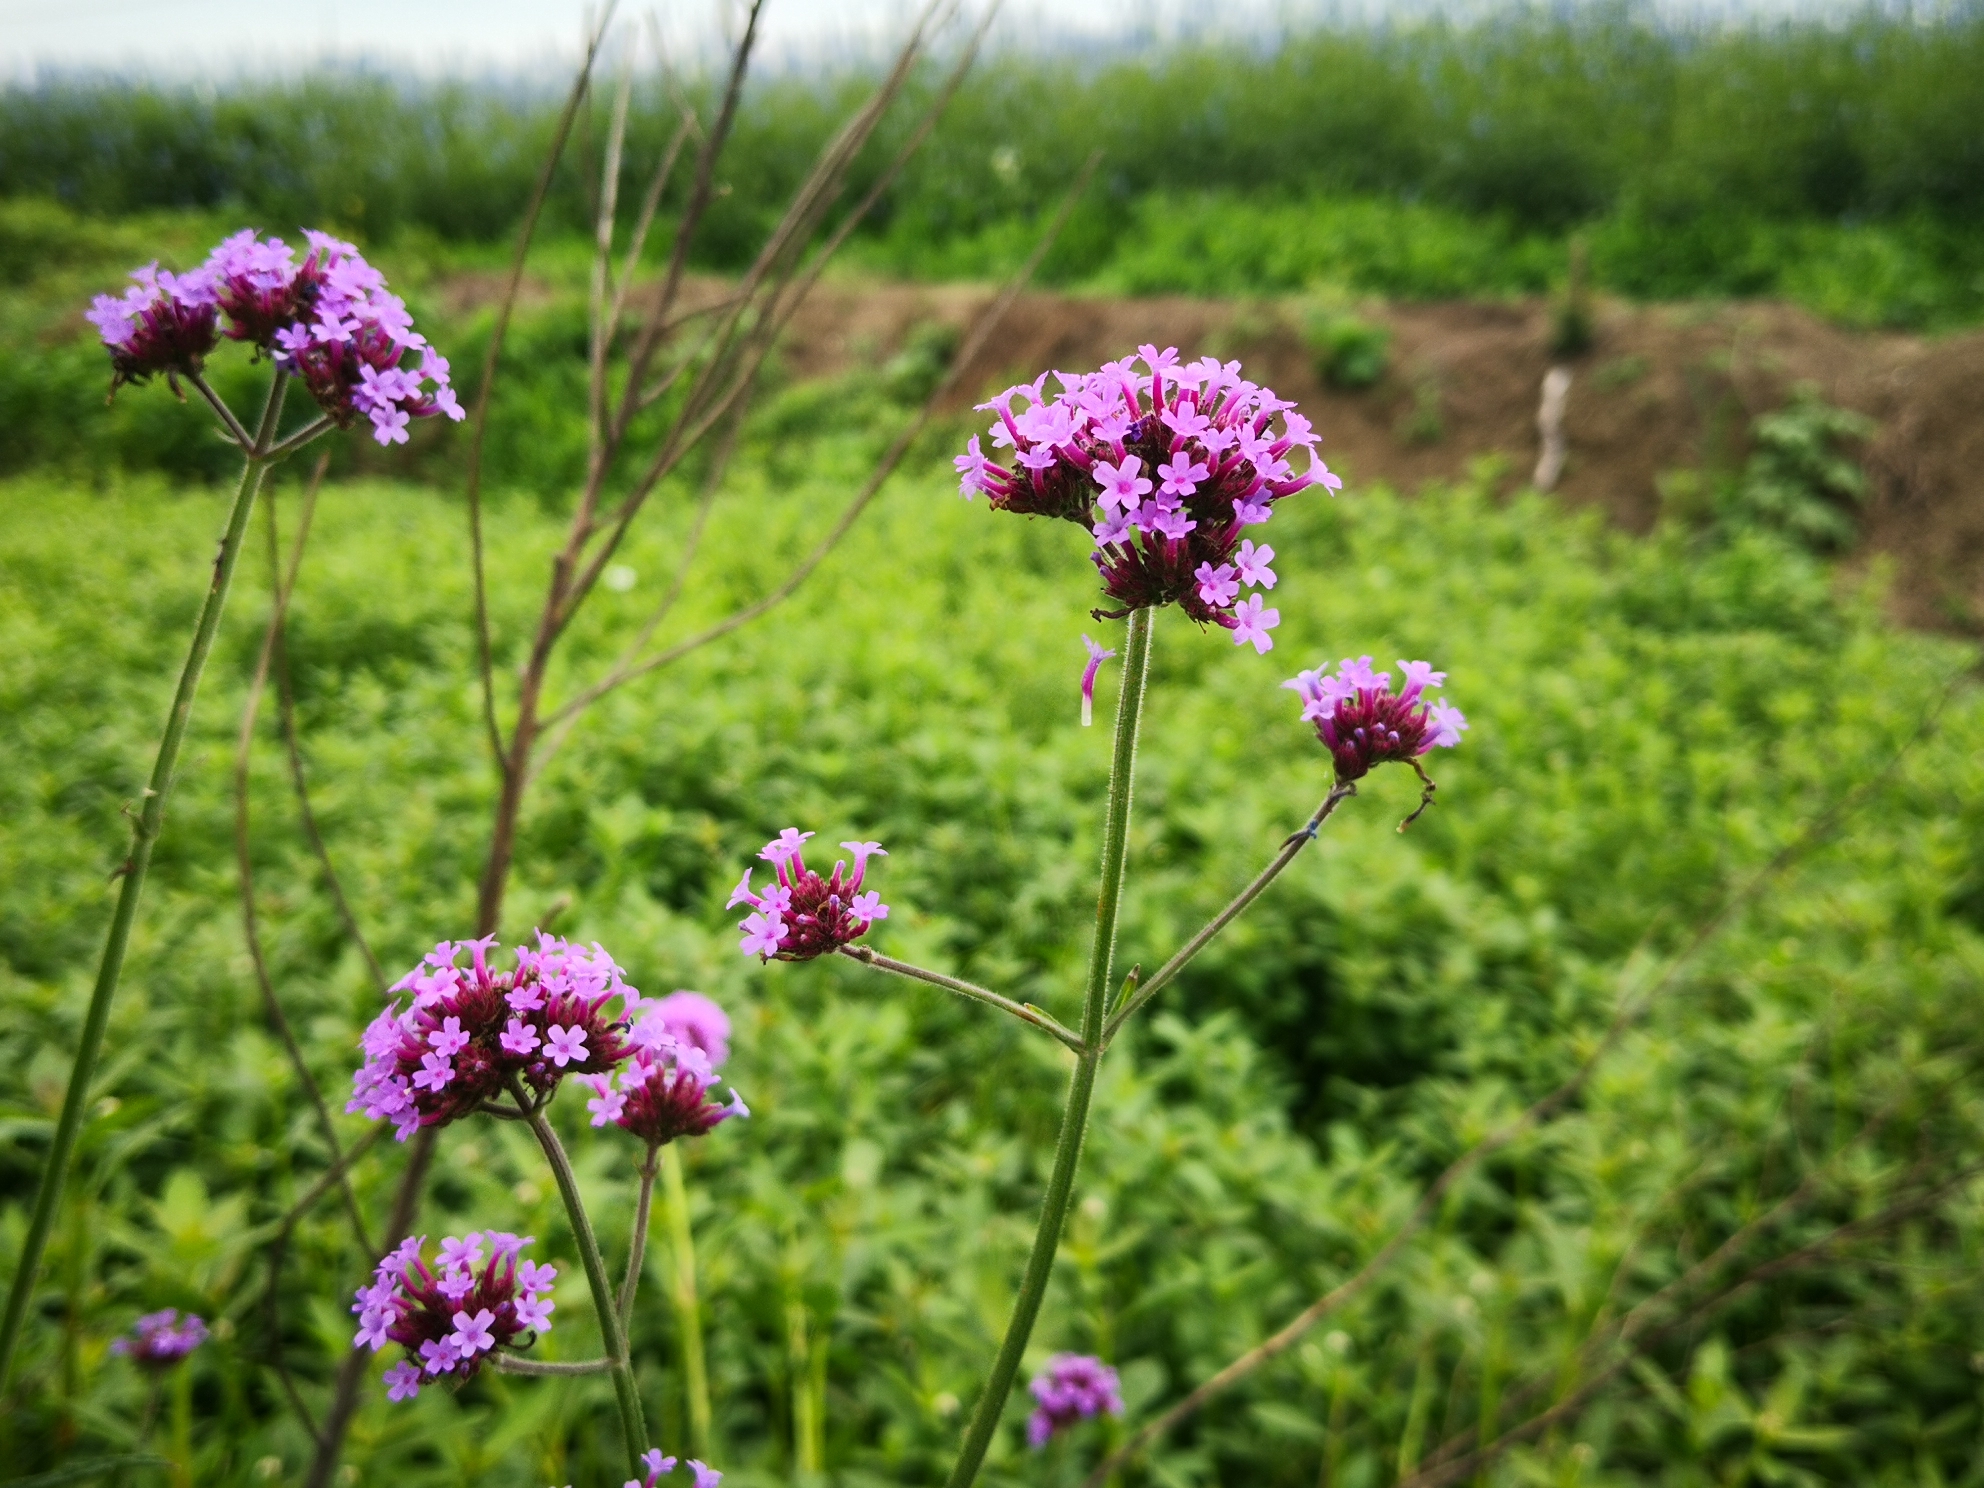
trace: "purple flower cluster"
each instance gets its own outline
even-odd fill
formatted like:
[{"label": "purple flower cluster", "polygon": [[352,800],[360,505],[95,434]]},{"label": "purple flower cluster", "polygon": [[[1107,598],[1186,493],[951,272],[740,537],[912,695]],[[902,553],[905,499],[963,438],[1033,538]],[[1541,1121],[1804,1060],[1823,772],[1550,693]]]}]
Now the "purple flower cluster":
[{"label": "purple flower cluster", "polygon": [[135,285],[120,297],[98,294],[85,318],[96,326],[113,364],[112,394],[121,384],[141,382],[162,372],[177,393],[176,375],[196,373],[217,342],[217,305],[204,269],[180,276],[159,269],[156,261],[130,273]]},{"label": "purple flower cluster", "polygon": [[1337,781],[1347,783],[1360,778],[1376,765],[1390,761],[1414,762],[1434,747],[1455,747],[1469,724],[1461,712],[1443,701],[1423,702],[1425,690],[1442,687],[1446,676],[1424,661],[1399,661],[1403,680],[1398,692],[1392,692],[1390,672],[1373,672],[1370,655],[1353,660],[1345,658],[1334,675],[1308,669],[1282,685],[1296,691],[1304,701],[1303,719],[1314,722],[1319,739],[1332,753]]},{"label": "purple flower cluster", "polygon": [[846,842],[839,844],[853,855],[854,867],[850,876],[844,859],[836,862],[830,877],[824,878],[803,864],[802,843],[813,835],[788,827],[758,855],[774,865],[777,880],[760,894],[752,889],[749,869],[728,900],[727,908],[746,903],[754,910],[738,925],[745,933],[739,944],[744,954],[799,962],[826,954],[861,937],[874,922],[887,917],[889,911],[876,891],[861,892],[868,858],[887,855],[877,842]]},{"label": "purple flower cluster", "polygon": [[[1005,465],[984,454],[977,435],[955,461],[965,498],[982,491],[996,510],[1062,518],[1090,528],[1096,544],[1092,557],[1117,610],[1095,612],[1104,619],[1174,602],[1196,621],[1220,625],[1264,654],[1280,615],[1256,594],[1240,599],[1242,587],[1274,588],[1273,550],[1241,534],[1270,520],[1274,502],[1312,485],[1342,488],[1317,455],[1313,427],[1290,403],[1240,376],[1239,364],[1211,358],[1180,365],[1175,348],[1138,347],[1145,373],[1135,371],[1135,357],[1113,362],[1090,374],[1054,373],[1063,390],[1050,401],[1045,392],[1046,373],[979,406],[999,416],[990,432],[994,449],[1012,451]],[[1298,449],[1309,456],[1300,472],[1290,462]]]},{"label": "purple flower cluster", "polygon": [[[721,1021],[721,1034],[727,1038],[728,1020],[714,1004],[694,993],[679,993],[648,1010],[628,1032],[634,1051],[624,1071],[613,1073],[581,1077],[596,1093],[587,1103],[593,1127],[616,1124],[654,1147],[683,1136],[702,1136],[726,1119],[750,1113],[733,1086],[728,1103],[712,1098],[717,1060],[691,1039],[697,1033],[706,1037],[717,1029],[707,1013]],[[684,1018],[682,999],[692,999],[708,1008],[689,1008],[690,1017]],[[714,1040],[720,1053],[728,1050],[723,1036]],[[675,1001],[678,1016],[672,1018],[665,1004]]]},{"label": "purple flower cluster", "polygon": [[1029,1388],[1037,1403],[1027,1426],[1028,1444],[1039,1450],[1057,1431],[1103,1411],[1120,1416],[1124,1410],[1116,1371],[1093,1356],[1062,1353],[1052,1357],[1046,1370],[1032,1379]]},{"label": "purple flower cluster", "polygon": [[[672,1474],[678,1459],[672,1456],[666,1456],[658,1449],[651,1448],[641,1455],[647,1470],[641,1479],[628,1479],[623,1488],[656,1488],[662,1477]],[[717,1488],[723,1477],[722,1473],[697,1460],[692,1459],[685,1464],[693,1475],[693,1488]]]},{"label": "purple flower cluster", "polygon": [[[404,303],[352,245],[319,232],[305,232],[309,250],[300,264],[281,239],[261,239],[250,229],[223,240],[201,267],[177,277],[150,265],[131,275],[138,284],[121,299],[99,294],[89,315],[113,357],[113,387],[157,373],[195,373],[221,333],[271,354],[279,367],[301,380],[321,409],[341,428],[367,417],[379,444],[405,443],[410,419],[442,415],[458,421],[465,415],[449,383],[449,365],[414,328]],[[402,365],[416,351],[420,360],[411,368]]]},{"label": "purple flower cluster", "polygon": [[182,1321],[177,1309],[166,1309],[139,1317],[135,1322],[130,1336],[117,1338],[110,1346],[111,1353],[128,1356],[139,1365],[155,1369],[164,1369],[181,1361],[208,1338],[208,1327],[198,1315],[187,1314]]},{"label": "purple flower cluster", "polygon": [[[360,1040],[367,1059],[354,1076],[354,1095],[345,1110],[395,1122],[400,1141],[422,1126],[444,1124],[470,1112],[518,1078],[541,1098],[567,1074],[605,1074],[628,1056],[627,1021],[643,1000],[601,946],[583,947],[540,933],[537,948],[515,947],[516,970],[492,972],[486,959],[496,937],[464,943],[443,942],[391,990],[393,999]],[[472,953],[470,968],[455,965],[463,950]],[[396,996],[410,992],[413,1000],[402,1010]]]},{"label": "purple flower cluster", "polygon": [[435,1270],[422,1260],[424,1237],[410,1237],[380,1261],[372,1285],[358,1290],[352,1310],[361,1322],[353,1347],[365,1345],[377,1351],[389,1343],[401,1344],[410,1356],[385,1373],[390,1400],[412,1399],[429,1379],[448,1374],[467,1381],[498,1348],[522,1349],[551,1327],[551,1291],[557,1271],[519,1257],[532,1238],[491,1231],[444,1238]]}]

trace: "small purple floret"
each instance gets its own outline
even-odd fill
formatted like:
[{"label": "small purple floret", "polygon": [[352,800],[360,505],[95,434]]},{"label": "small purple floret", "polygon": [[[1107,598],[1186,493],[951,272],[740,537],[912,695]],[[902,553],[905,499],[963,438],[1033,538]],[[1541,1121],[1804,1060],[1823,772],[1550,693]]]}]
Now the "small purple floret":
[{"label": "small purple floret", "polygon": [[1028,1420],[1027,1433],[1030,1446],[1040,1450],[1056,1432],[1104,1411],[1119,1416],[1124,1410],[1116,1371],[1095,1357],[1063,1353],[1052,1357],[1046,1370],[1033,1379],[1029,1388],[1038,1405]]},{"label": "small purple floret", "polygon": [[162,1370],[178,1363],[208,1338],[208,1327],[198,1315],[186,1314],[183,1320],[176,1309],[166,1309],[139,1317],[134,1324],[131,1336],[117,1338],[110,1346],[111,1352],[127,1356],[142,1367]]}]

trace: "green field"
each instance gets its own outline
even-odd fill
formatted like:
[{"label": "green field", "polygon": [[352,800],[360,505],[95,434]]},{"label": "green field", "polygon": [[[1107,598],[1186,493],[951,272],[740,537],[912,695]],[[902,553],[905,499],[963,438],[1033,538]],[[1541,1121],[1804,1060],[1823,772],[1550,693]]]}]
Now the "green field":
[{"label": "green field", "polygon": [[[1774,855],[1837,813],[1666,985],[1574,1105],[1466,1181],[1376,1289],[1154,1456],[1152,1482],[1382,1482],[1488,1411],[1512,1423],[1582,1383],[1575,1349],[1775,1204],[1789,1203],[1648,1315],[1667,1325],[1592,1407],[1513,1457],[1494,1482],[1972,1481],[1979,1472],[1977,1198],[1966,1172],[1984,1090],[1974,1032],[1984,799],[1967,650],[1884,628],[1873,602],[1767,536],[1622,538],[1530,498],[1499,508],[1471,486],[1406,500],[1377,488],[1314,499],[1279,524],[1281,643],[1267,660],[1162,615],[1123,953],[1149,965],[1263,860],[1326,786],[1324,759],[1278,681],[1341,652],[1434,657],[1475,728],[1440,767],[1441,805],[1401,839],[1411,781],[1379,777],[1241,927],[1192,970],[1107,1071],[1078,1210],[1034,1352],[1094,1348],[1121,1366],[1134,1421],[1257,1339],[1371,1254],[1444,1161],[1569,1072],[1614,1012]],[[882,947],[1072,1014],[1106,766],[1106,732],[1074,725],[1087,567],[1071,534],[957,502],[930,446],[797,600],[754,628],[603,704],[553,760],[528,815],[511,906],[517,932],[561,902],[563,932],[607,944],[643,988],[702,987],[738,1017],[736,1078],[756,1113],[691,1153],[723,1463],[741,1484],[791,1481],[794,1389],[823,1398],[825,1462],[840,1483],[927,1481],[939,1474],[1022,1258],[1062,1077],[1059,1053],[966,1004],[843,966],[758,967],[736,954],[721,898],[756,844],[787,823],[884,840]],[[129,1440],[142,1386],[104,1347],[136,1310],[178,1304],[228,1321],[186,1376],[201,1484],[294,1475],[305,1447],[265,1373],[258,1239],[324,1161],[245,964],[230,840],[232,735],[268,603],[259,563],[237,592],[158,861],[101,1088],[3,1454],[24,1469]],[[5,1011],[8,1186],[20,1196],[63,1073],[106,910],[110,864],[220,511],[214,494],[134,476],[96,486],[30,474],[0,487]],[[290,652],[317,813],[360,920],[390,969],[467,925],[492,786],[475,719],[462,510],[432,488],[363,482],[325,490],[296,598]],[[351,1454],[364,1482],[608,1482],[614,1462],[604,1388],[492,1378],[400,1408],[370,1393]],[[788,393],[760,414],[678,624],[686,629],[768,586],[857,481],[889,423],[847,385]],[[324,897],[266,720],[252,769],[257,885],[277,983],[326,1088],[342,1087],[377,995]],[[570,1260],[554,1198],[512,1127],[455,1133],[424,1228],[507,1224]],[[367,1265],[328,1208],[303,1228],[285,1288],[286,1348],[311,1393],[345,1346],[342,1301]],[[520,491],[491,514],[499,670],[513,657],[558,519]],[[586,622],[561,687],[603,660],[664,582],[685,513],[680,494],[625,560],[638,579]],[[657,1289],[636,1315],[636,1357],[666,1444],[681,1432],[669,1309]],[[559,1108],[616,1247],[632,1170],[566,1097]],[[1095,1427],[1038,1467],[1002,1446],[995,1481],[1076,1481],[1105,1433]],[[587,1352],[583,1289],[566,1288],[552,1357]],[[1710,1304],[1749,1269],[1824,1242],[1823,1258]],[[383,1204],[392,1160],[364,1169],[360,1195]]]},{"label": "green field", "polygon": [[[1118,962],[1156,967],[1269,859],[1330,787],[1329,761],[1281,681],[1339,657],[1430,658],[1473,727],[1434,761],[1439,803],[1401,836],[1418,782],[1380,769],[1248,914],[1166,990],[1105,1061],[1075,1203],[1022,1379],[1065,1348],[1118,1367],[1127,1410],[1029,1452],[1016,1391],[982,1477],[999,1488],[1076,1488],[1113,1447],[1377,1258],[1374,1280],[1111,1479],[1116,1488],[1984,1486],[1983,720],[1975,646],[1891,624],[1883,563],[1835,564],[1855,533],[1854,419],[1803,394],[1684,480],[1654,531],[1633,537],[1528,490],[1494,459],[1447,485],[1305,493],[1279,508],[1271,656],[1159,612]],[[1083,634],[1109,638],[1082,534],[958,501],[949,459],[977,424],[939,416],[849,535],[787,603],[584,713],[530,788],[502,928],[602,943],[645,993],[699,988],[733,1015],[732,1075],[753,1114],[685,1144],[714,1410],[711,1456],[732,1488],[862,1488],[942,1482],[1006,1321],[1042,1200],[1070,1059],[991,1009],[839,960],[765,966],[740,954],[726,895],[762,843],[787,825],[885,844],[871,881],[893,908],[870,943],[1074,1019],[1092,932],[1111,731],[1078,726]],[[1296,35],[1277,51],[987,63],[845,256],[852,274],[992,280],[1019,263],[1091,143],[1107,163],[1041,271],[1047,281],[1120,295],[1487,297],[1558,292],[1576,238],[1601,289],[1649,299],[1776,294],[1844,323],[1939,330],[1984,319],[1984,21],[1974,8],[1807,23],[1667,28],[1624,9]],[[201,92],[70,80],[0,91],[0,1274],[15,1274],[147,768],[206,581],[237,455],[160,385],[119,391],[79,311],[138,261],[193,264],[222,231],[317,222],[356,233],[472,392],[495,321],[488,300],[555,106],[537,93],[338,74]],[[237,805],[271,982],[315,1081],[339,1110],[380,992],[309,837],[270,687],[235,791],[241,721],[273,603],[269,551],[296,538],[306,469],[271,478],[208,671],[0,1429],[0,1483],[302,1484],[311,1442],[273,1363],[322,1414],[373,1262],[333,1200],[307,1210],[271,1279],[271,1241],[331,1157],[260,992],[244,934]],[[335,437],[282,649],[313,823],[387,980],[472,927],[497,791],[478,691],[463,429],[432,420],[401,450]],[[603,130],[601,101],[552,197],[492,404],[485,513],[496,689],[505,715],[586,462],[585,159]],[[812,381],[771,360],[662,644],[771,592],[830,527],[939,375],[934,357],[866,350]],[[626,1476],[606,1378],[497,1375],[393,1405],[370,1370],[339,1484],[612,1487]],[[523,1128],[475,1120],[446,1131],[418,1232],[514,1229],[563,1272],[540,1360],[592,1358],[602,1346],[566,1212]],[[781,76],[751,91],[697,269],[736,270],[861,79]],[[601,675],[675,581],[708,451],[665,481],[551,668],[553,705]],[[633,1366],[658,1446],[687,1453],[681,1326],[657,1241],[631,1325]],[[629,1243],[636,1160],[568,1088],[552,1108],[614,1264]],[[158,1386],[109,1348],[138,1314],[193,1310],[215,1335]],[[389,1140],[354,1169],[358,1206],[380,1226],[404,1160]],[[266,376],[235,346],[214,357],[214,383],[245,406]],[[665,125],[644,99],[629,138],[637,173]],[[861,160],[870,173],[909,126],[898,118]],[[1121,662],[1103,667],[1097,713],[1112,714]]]}]

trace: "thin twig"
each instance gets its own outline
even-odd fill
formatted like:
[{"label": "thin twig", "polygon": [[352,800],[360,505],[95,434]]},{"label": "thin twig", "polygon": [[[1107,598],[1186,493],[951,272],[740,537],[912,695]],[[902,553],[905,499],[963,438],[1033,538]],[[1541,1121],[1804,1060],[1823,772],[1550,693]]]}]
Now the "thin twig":
[{"label": "thin twig", "polygon": [[723,99],[712,127],[698,153],[695,177],[682,215],[677,225],[669,261],[647,321],[630,357],[627,392],[623,395],[608,444],[615,448],[623,440],[636,410],[633,393],[641,384],[685,272],[691,245],[714,194],[716,162],[734,123],[749,62],[755,46],[763,0],[752,0],[744,32],[734,51]]},{"label": "thin twig", "polygon": [[[336,1376],[332,1397],[304,1488],[327,1488],[336,1470],[344,1436],[357,1406],[359,1389],[368,1364],[364,1353],[354,1348],[343,1358]],[[385,1231],[386,1250],[399,1243],[410,1231],[424,1184],[425,1173],[433,1157],[438,1127],[423,1127],[409,1142],[408,1162],[399,1185]]]},{"label": "thin twig", "polygon": [[611,335],[607,315],[607,293],[624,144],[633,84],[633,55],[630,51],[614,101],[601,176],[594,254],[589,287],[589,378],[587,408],[589,466],[596,469],[602,455],[603,425],[606,396],[606,364]]},{"label": "thin twig", "polygon": [[252,452],[256,441],[231,409],[199,372],[185,373],[188,380],[204,398],[225,426],[230,436],[244,454]]},{"label": "thin twig", "polygon": [[1304,827],[1288,837],[1275,858],[1240,893],[1146,981],[1141,982],[1120,1009],[1110,1019],[1104,1031],[1105,1046],[1115,1036],[1121,1026],[1164,987],[1235,918],[1245,910],[1318,834],[1321,827],[1343,801],[1357,792],[1353,781],[1335,785]]},{"label": "thin twig", "polygon": [[866,946],[846,945],[839,948],[840,954],[875,969],[943,988],[998,1009],[1050,1034],[1078,1055],[1084,1051],[1081,1036],[1032,1004],[1023,1004],[970,982],[881,955]]},{"label": "thin twig", "polygon": [[697,634],[633,665],[623,665],[551,713],[548,721],[555,723],[578,713],[621,685],[664,667],[746,625],[791,597],[846,535],[938,411],[997,328],[1058,237],[1101,161],[1100,151],[1091,155],[1028,259],[981,314],[938,386],[931,392],[914,420],[899,434],[833,528],[804,560],[771,592]]},{"label": "thin twig", "polygon": [[[691,524],[678,557],[669,588],[615,664],[615,669],[631,666],[676,605],[685,587],[721,486],[738,443],[749,409],[749,399],[740,400],[726,435],[718,447],[705,474],[703,485]],[[561,746],[577,720],[578,710],[560,709],[545,721],[545,740],[535,751],[529,768],[532,781]]]},{"label": "thin twig", "polygon": [[[234,765],[235,822],[234,837],[245,937],[264,1008],[316,1117],[320,1135],[336,1165],[342,1153],[328,1105],[299,1044],[292,1025],[275,992],[261,941],[255,897],[250,831],[249,778],[253,736],[283,616],[296,581],[319,489],[329,459],[322,456],[305,490],[299,525],[287,568],[283,567],[277,530],[276,507],[273,497],[267,502],[267,534],[272,596],[271,614],[244,706]],[[364,1218],[348,1183],[342,1185],[344,1202],[360,1247],[370,1249]]]},{"label": "thin twig", "polygon": [[1369,1287],[1428,1221],[1454,1186],[1489,1156],[1548,1119],[1579,1093],[1608,1053],[1681,971],[1765,885],[1820,843],[1897,769],[1909,752],[1933,731],[1958,679],[1954,677],[1919,725],[1873,776],[1838,799],[1727,898],[1653,980],[1639,994],[1623,996],[1609,1028],[1569,1078],[1514,1119],[1462,1154],[1430,1185],[1402,1224],[1357,1272],[1313,1302],[1285,1326],[1220,1369],[1135,1433],[1088,1476],[1083,1488],[1098,1488],[1127,1462],[1209,1402],[1290,1348],[1315,1326]]},{"label": "thin twig", "polygon": [[500,767],[507,755],[495,712],[493,662],[482,524],[481,471],[492,391],[505,338],[521,286],[527,254],[560,159],[590,84],[592,71],[618,0],[608,0],[553,132],[552,140],[522,220],[504,293],[499,303],[471,416],[471,437],[465,482],[470,524],[478,666],[481,680],[484,721],[492,751]]},{"label": "thin twig", "polygon": [[579,1361],[539,1361],[499,1352],[489,1355],[494,1368],[500,1372],[514,1375],[543,1377],[592,1375],[612,1372],[615,1366],[612,1360],[602,1359]]},{"label": "thin twig", "polygon": [[335,424],[329,416],[321,416],[271,446],[264,454],[265,460],[274,461],[285,458],[330,430]]},{"label": "thin twig", "polygon": [[660,1145],[651,1143],[640,1171],[640,1182],[627,1267],[617,1303],[623,1335],[627,1332],[644,1262],[655,1180],[658,1169]]},{"label": "thin twig", "polygon": [[[779,304],[798,269],[799,249],[838,194],[845,173],[901,89],[920,50],[931,15],[951,0],[930,0],[886,78],[826,148],[739,286],[739,305],[677,365],[677,372],[694,363],[702,369],[669,433],[612,514],[607,534],[585,563],[555,624],[562,630],[590,591],[653,490],[727,413],[754,382],[779,330],[804,298],[853,223],[869,210],[906,157],[898,155],[849,224],[822,249],[782,317],[763,311],[755,315],[751,334],[735,336],[762,281],[767,308]],[[646,360],[637,353],[630,370],[609,452],[617,452],[633,411],[641,405]],[[600,482],[590,481],[581,503],[589,523]],[[933,113],[949,101],[948,91],[933,106]]]},{"label": "thin twig", "polygon": [[643,249],[662,196],[684,145],[697,128],[696,116],[692,110],[684,109],[677,127],[664,151],[642,203],[614,289],[610,310],[606,318],[606,339],[610,344],[617,334]]}]

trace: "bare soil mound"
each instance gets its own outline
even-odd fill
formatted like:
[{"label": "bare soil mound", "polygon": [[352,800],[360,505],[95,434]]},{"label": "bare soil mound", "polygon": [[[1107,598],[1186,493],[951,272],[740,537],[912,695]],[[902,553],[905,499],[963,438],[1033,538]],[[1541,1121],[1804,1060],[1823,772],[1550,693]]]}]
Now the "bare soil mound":
[{"label": "bare soil mound", "polygon": [[[1783,304],[1748,302],[1673,306],[1600,305],[1594,348],[1576,361],[1566,417],[1569,459],[1558,493],[1570,503],[1599,505],[1629,530],[1646,530],[1661,511],[1656,477],[1675,468],[1729,469],[1743,457],[1745,432],[1754,416],[1783,405],[1798,384],[1812,384],[1826,401],[1870,416],[1878,430],[1861,454],[1872,481],[1859,555],[1892,554],[1896,617],[1914,625],[1984,634],[1984,331],[1939,338],[1849,332]],[[1302,403],[1324,435],[1327,458],[1349,483],[1382,481],[1404,488],[1457,475],[1484,453],[1507,457],[1510,489],[1526,480],[1539,452],[1536,420],[1541,380],[1549,366],[1549,308],[1541,301],[1377,306],[1359,312],[1392,332],[1390,371],[1367,391],[1343,392],[1324,385],[1287,309],[1276,304],[1163,298],[1127,300],[1032,294],[1022,297],[967,375],[960,404],[1047,367],[1093,367],[1146,341],[1246,360],[1249,372]],[[783,350],[785,367],[798,376],[820,375],[887,358],[928,321],[963,326],[991,295],[980,287],[842,283],[821,285],[794,323]]]}]

